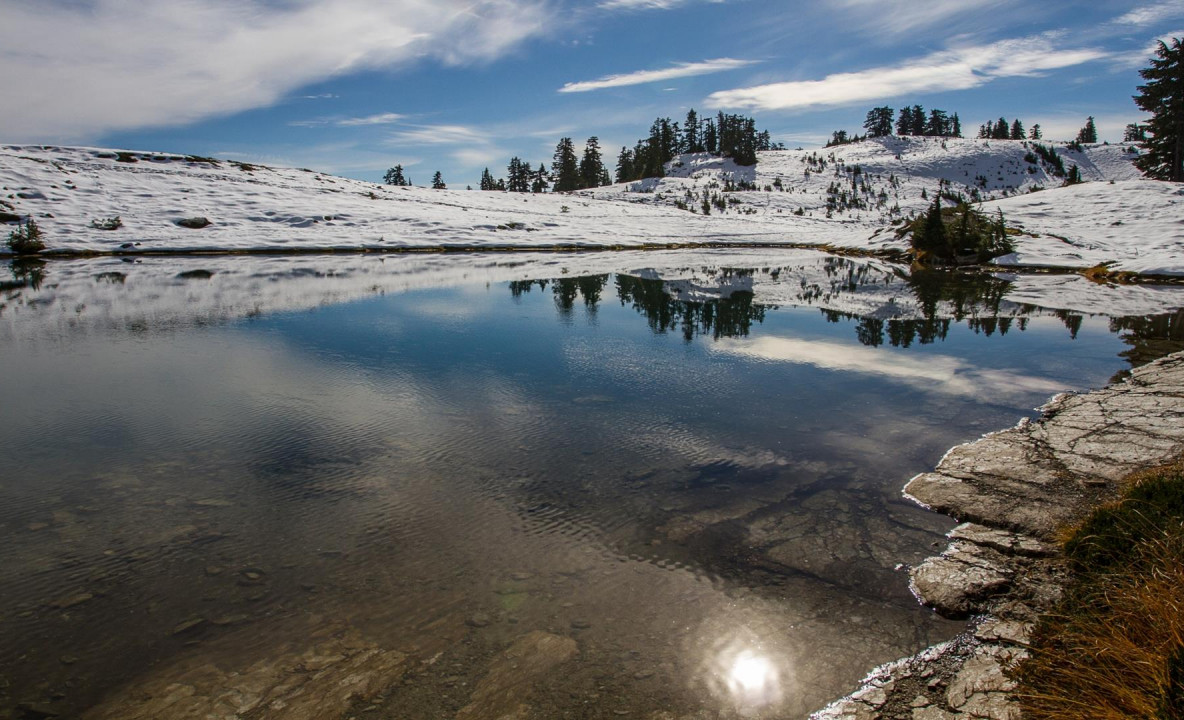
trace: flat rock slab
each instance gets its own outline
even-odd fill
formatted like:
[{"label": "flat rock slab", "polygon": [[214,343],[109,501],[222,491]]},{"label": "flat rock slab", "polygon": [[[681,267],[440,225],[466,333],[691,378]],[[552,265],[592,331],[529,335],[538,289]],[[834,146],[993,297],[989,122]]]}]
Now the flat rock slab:
[{"label": "flat rock slab", "polygon": [[1184,454],[1184,352],[1135,370],[1127,380],[1088,394],[1057,396],[1042,409],[1042,418],[952,449],[933,472],[916,476],[905,488],[906,497],[964,522],[949,533],[950,543],[942,555],[929,558],[911,570],[911,586],[920,601],[949,617],[979,616],[957,640],[874,670],[858,691],[812,716],[817,720],[907,718],[916,720],[1019,719],[1021,710],[1009,694],[1015,689],[1006,669],[1026,656],[1024,648],[1040,615],[1052,608],[1060,597],[1062,571],[1057,533],[1118,494],[1124,479],[1135,471],[1168,463]]}]

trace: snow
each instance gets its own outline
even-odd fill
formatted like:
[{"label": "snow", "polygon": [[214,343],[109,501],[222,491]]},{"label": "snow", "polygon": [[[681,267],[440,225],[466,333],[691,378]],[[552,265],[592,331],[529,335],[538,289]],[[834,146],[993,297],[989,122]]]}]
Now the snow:
[{"label": "snow", "polygon": [[[1003,261],[1012,265],[1081,268],[1107,263],[1114,270],[1167,275],[1184,275],[1182,185],[1142,180],[1133,165],[1130,145],[1095,145],[1076,151],[1052,142],[1067,168],[1076,163],[1087,183],[1065,189],[1044,162],[1030,163],[1031,143],[1015,141],[924,138],[881,138],[837,147],[761,153],[757,167],[744,167],[708,155],[685,155],[670,164],[667,177],[566,194],[539,195],[381,186],[306,170],[245,165],[162,153],[127,153],[91,148],[0,146],[0,211],[36,218],[51,251],[63,253],[485,249],[667,247],[699,244],[794,245],[890,252],[908,247],[895,233],[904,218],[924,210],[941,189],[984,200],[987,212],[1003,209],[1009,225],[1028,233],[1016,237],[1017,252]],[[200,231],[177,226],[177,220],[205,216],[213,223]],[[91,224],[119,215],[123,228],[102,231]],[[703,214],[703,198],[722,203]]]},{"label": "snow", "polygon": [[[665,291],[678,300],[703,301],[751,291],[754,303],[784,307],[807,307],[881,320],[925,318],[927,311],[910,285],[907,272],[892,263],[872,258],[846,258],[807,249],[711,249],[562,253],[551,252],[438,254],[434,253],[107,257],[47,263],[36,288],[26,278],[0,284],[0,343],[55,342],[60,338],[97,333],[128,333],[224,323],[255,315],[304,310],[376,296],[432,288],[466,286],[477,292],[502,292],[496,283],[614,273],[661,280]],[[1098,284],[1078,275],[1017,274],[997,277],[1006,284],[1006,297],[996,305],[998,286],[980,302],[962,292],[958,305],[943,299],[934,308],[937,317],[962,319],[1038,317],[1059,312],[1114,317],[1162,314],[1184,307],[1184,292],[1174,286]]]}]

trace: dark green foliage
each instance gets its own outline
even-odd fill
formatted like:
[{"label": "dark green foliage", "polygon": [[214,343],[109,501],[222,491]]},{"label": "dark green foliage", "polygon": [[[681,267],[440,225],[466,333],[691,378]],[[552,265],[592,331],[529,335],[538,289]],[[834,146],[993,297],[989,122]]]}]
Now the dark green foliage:
[{"label": "dark green foliage", "polygon": [[1094,116],[1089,116],[1086,124],[1079,132],[1076,139],[1077,143],[1090,144],[1095,144],[1099,141]]},{"label": "dark green foliage", "polygon": [[1054,148],[1037,143],[1031,145],[1032,150],[1039,156],[1048,167],[1050,171],[1054,176],[1062,178],[1066,176],[1066,171],[1064,167],[1063,160]]},{"label": "dark green foliage", "polygon": [[683,124],[683,131],[682,148],[684,152],[691,153],[698,153],[705,152],[706,150],[702,141],[702,131],[696,111],[692,108],[688,112]]},{"label": "dark green foliage", "polygon": [[1147,141],[1147,126],[1136,123],[1132,123],[1127,125],[1124,131],[1124,135],[1123,142],[1137,142],[1141,143]]},{"label": "dark green foliage", "polygon": [[882,137],[891,135],[893,131],[893,124],[895,116],[895,112],[893,108],[885,106],[874,108],[868,112],[865,120],[864,127],[869,137]]},{"label": "dark green foliage", "polygon": [[1023,140],[1026,136],[1022,122],[1018,118],[1012,122],[1010,133],[1010,139],[1015,140]]},{"label": "dark green foliage", "polygon": [[1076,164],[1071,166],[1071,167],[1064,182],[1064,186],[1068,186],[1082,183],[1083,181],[1080,170]]},{"label": "dark green foliage", "polygon": [[1177,542],[1184,542],[1184,473],[1177,467],[1174,471],[1151,475],[1131,488],[1120,502],[1098,508],[1077,530],[1064,548],[1071,567],[1075,572],[1100,574],[1130,568],[1146,560],[1138,553],[1138,548],[1147,541],[1175,535]]},{"label": "dark green foliage", "polygon": [[[504,188],[510,192],[517,192],[524,193],[531,192],[532,182],[534,178],[534,172],[528,162],[524,162],[519,157],[513,157],[508,166],[508,173]],[[486,179],[483,175],[482,181],[484,185]]]},{"label": "dark green foliage", "polygon": [[953,207],[942,208],[940,193],[928,211],[902,226],[900,233],[912,232],[911,243],[915,259],[922,264],[955,264],[982,263],[1013,251],[1001,213],[993,220],[963,201]]},{"label": "dark green foliage", "polygon": [[488,168],[484,168],[479,184],[479,189],[482,191],[492,191],[496,190],[496,182]]},{"label": "dark green foliage", "polygon": [[1144,152],[1135,163],[1150,177],[1175,182],[1184,181],[1184,49],[1179,38],[1173,38],[1170,46],[1160,40],[1155,59],[1151,59],[1151,66],[1140,71],[1140,75],[1147,83],[1138,87],[1139,94],[1134,97],[1137,107],[1153,116],[1145,127],[1150,136],[1144,143]]},{"label": "dark green foliage", "polygon": [[446,189],[446,185],[443,180],[441,171],[436,171],[432,179],[432,189]]},{"label": "dark green foliage", "polygon": [[586,141],[585,150],[579,164],[580,188],[594,188],[608,183],[603,182],[606,172],[603,163],[598,137],[592,136]]},{"label": "dark green foliage", "polygon": [[531,193],[546,193],[550,185],[550,176],[545,163],[540,163],[534,174],[531,185]]},{"label": "dark green foliage", "polygon": [[7,244],[10,250],[17,255],[34,255],[44,250],[45,246],[40,228],[34,220],[30,218],[23,224],[10,232]]},{"label": "dark green foliage", "polygon": [[384,183],[393,186],[406,186],[411,185],[409,181],[404,175],[403,165],[399,164],[394,167],[389,169],[384,176]]},{"label": "dark green foliage", "polygon": [[1029,139],[1036,140],[1042,139],[1042,130],[1041,125],[1037,123],[1038,124],[1033,125],[1029,133]]},{"label": "dark green foliage", "polygon": [[95,220],[91,220],[91,227],[95,229],[111,231],[121,228],[123,224],[120,216],[113,217]]},{"label": "dark green foliage", "polygon": [[116,153],[116,158],[117,162],[130,163],[138,163],[138,158],[134,153],[120,151]]},{"label": "dark green foliage", "polygon": [[569,136],[561,139],[557,145],[552,164],[552,169],[554,176],[554,192],[570,192],[580,188],[580,176],[578,164],[573,142]]}]

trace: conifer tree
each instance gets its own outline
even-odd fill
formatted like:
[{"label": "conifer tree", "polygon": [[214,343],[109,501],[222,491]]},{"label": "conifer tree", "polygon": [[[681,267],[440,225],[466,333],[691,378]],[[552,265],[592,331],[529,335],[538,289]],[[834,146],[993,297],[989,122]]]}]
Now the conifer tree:
[{"label": "conifer tree", "polygon": [[961,122],[958,113],[954,113],[952,119],[950,136],[957,138],[961,138],[963,136]]},{"label": "conifer tree", "polygon": [[586,142],[584,153],[579,165],[581,188],[594,188],[600,186],[602,177],[604,173],[604,168],[600,150],[598,137],[592,136]]},{"label": "conifer tree", "polygon": [[1000,117],[998,121],[995,123],[991,138],[994,139],[1010,139],[1010,128],[1008,123],[1004,117]]},{"label": "conifer tree", "polygon": [[1179,38],[1173,38],[1170,46],[1161,40],[1150,66],[1140,71],[1140,75],[1146,82],[1138,87],[1139,94],[1134,98],[1137,107],[1153,115],[1145,127],[1150,136],[1144,143],[1144,152],[1135,162],[1149,177],[1176,182],[1184,180],[1184,46]]},{"label": "conifer tree", "polygon": [[437,190],[446,189],[446,186],[442,178],[442,175],[440,171],[436,171],[433,176],[432,183],[432,188]]},{"label": "conifer tree", "polygon": [[635,178],[633,165],[634,161],[633,154],[627,147],[623,146],[618,156],[615,179],[617,183],[629,182]]},{"label": "conifer tree", "polygon": [[550,179],[547,168],[546,163],[540,163],[533,177],[531,188],[531,193],[546,193],[550,185]]},{"label": "conifer tree", "polygon": [[1032,126],[1029,133],[1029,139],[1036,140],[1042,139],[1042,132],[1041,125],[1038,123]]},{"label": "conifer tree", "polygon": [[706,123],[703,135],[705,151],[712,154],[716,154],[719,152],[718,139],[718,129],[713,120],[709,118]]},{"label": "conifer tree", "polygon": [[479,187],[481,191],[491,191],[495,189],[495,182],[488,167],[485,167],[481,176]]},{"label": "conifer tree", "polygon": [[580,179],[579,169],[573,142],[568,136],[559,141],[553,158],[552,169],[554,176],[554,192],[569,192],[579,189]]},{"label": "conifer tree", "polygon": [[394,167],[389,169],[384,176],[384,183],[393,186],[406,186],[410,184],[404,176],[403,166],[399,164]]},{"label": "conifer tree", "polygon": [[932,109],[930,112],[929,119],[926,125],[925,134],[929,136],[942,137],[948,135],[948,117],[944,110]]},{"label": "conifer tree", "polygon": [[1089,116],[1086,125],[1080,130],[1076,139],[1079,143],[1088,144],[1096,144],[1098,140],[1097,130],[1093,116]]},{"label": "conifer tree", "polygon": [[925,134],[926,116],[922,105],[914,105],[912,108],[910,134],[916,136],[921,136]]},{"label": "conifer tree", "polygon": [[683,126],[683,135],[682,144],[685,152],[690,153],[697,153],[704,152],[703,146],[700,136],[699,118],[696,112],[692,107],[687,114]]},{"label": "conifer tree", "polygon": [[1136,143],[1146,142],[1147,138],[1145,126],[1137,123],[1132,123],[1127,125],[1124,131],[1124,135],[1123,142],[1138,142]]},{"label": "conifer tree", "polygon": [[1010,133],[1010,139],[1015,140],[1021,140],[1025,139],[1025,133],[1023,125],[1018,118],[1012,122]]},{"label": "conifer tree", "polygon": [[891,135],[893,131],[893,123],[895,116],[895,110],[890,107],[885,106],[874,108],[869,111],[865,120],[864,127],[869,137],[882,137]]}]

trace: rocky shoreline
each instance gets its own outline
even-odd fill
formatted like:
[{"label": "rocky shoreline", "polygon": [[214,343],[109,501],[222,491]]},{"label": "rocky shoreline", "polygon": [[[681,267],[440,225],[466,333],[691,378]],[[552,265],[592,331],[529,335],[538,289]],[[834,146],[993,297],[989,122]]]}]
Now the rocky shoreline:
[{"label": "rocky shoreline", "polygon": [[948,548],[911,570],[911,585],[919,600],[947,617],[975,617],[968,630],[955,640],[872,671],[858,691],[811,716],[816,720],[870,720],[877,719],[948,720],[976,718],[1011,720],[1020,717],[1019,705],[1009,696],[1014,687],[1004,668],[1022,658],[1037,618],[1056,604],[1063,586],[1057,532],[1119,493],[1123,479],[1133,471],[1165,463],[1184,453],[1184,353],[1177,353],[1135,370],[1127,380],[1087,394],[1057,396],[1041,409],[1042,418],[952,449],[933,472],[914,477],[905,488],[907,498],[964,522],[950,533]]}]

